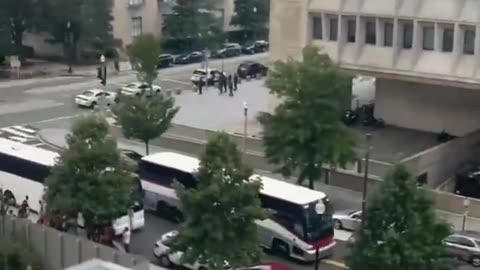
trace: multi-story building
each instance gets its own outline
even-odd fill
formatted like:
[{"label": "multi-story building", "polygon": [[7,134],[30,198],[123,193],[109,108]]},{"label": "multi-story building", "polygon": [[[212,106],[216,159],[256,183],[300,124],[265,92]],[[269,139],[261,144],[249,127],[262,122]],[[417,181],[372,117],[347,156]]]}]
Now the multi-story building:
[{"label": "multi-story building", "polygon": [[384,119],[386,123],[403,127],[434,132],[446,131],[456,135],[462,135],[480,128],[480,91],[478,90],[480,81],[480,1],[476,0],[276,0],[271,2],[270,35],[272,61],[290,57],[301,58],[301,49],[310,43],[320,47],[343,68],[358,73],[365,73],[376,77],[376,101],[375,116]]},{"label": "multi-story building", "polygon": [[157,37],[160,37],[161,31],[162,18],[160,8],[164,1],[165,0],[114,0],[112,10],[113,22],[112,20],[113,34],[114,38],[121,41],[123,46],[131,43],[134,37],[143,34],[152,34]]},{"label": "multi-story building", "polygon": [[[161,34],[161,26],[162,22],[161,9],[164,5],[165,0],[113,0],[112,15],[113,19],[112,23],[113,37],[124,47],[132,42],[133,38],[138,35],[147,33],[152,34],[159,38]],[[24,44],[33,47],[37,56],[50,57],[62,57],[64,52],[61,44],[52,44],[46,41],[51,38],[47,33],[25,33],[24,40]]]}]

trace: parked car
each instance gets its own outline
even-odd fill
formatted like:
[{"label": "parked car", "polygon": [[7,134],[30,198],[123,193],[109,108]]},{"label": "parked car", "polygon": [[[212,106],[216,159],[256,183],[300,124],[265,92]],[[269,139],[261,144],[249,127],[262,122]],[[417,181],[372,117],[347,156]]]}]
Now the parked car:
[{"label": "parked car", "polygon": [[158,62],[157,67],[160,68],[168,67],[172,64],[174,59],[173,55],[169,54],[161,54],[158,59]]},{"label": "parked car", "polygon": [[186,64],[202,62],[204,59],[204,55],[203,53],[198,51],[194,51],[194,52],[183,54],[179,56],[174,59],[174,64]]},{"label": "parked car", "polygon": [[253,42],[254,43],[242,47],[242,52],[245,54],[252,54],[264,52],[268,51],[269,47],[269,43],[267,41],[261,40],[260,40]]},{"label": "parked car", "polygon": [[265,76],[268,72],[268,68],[262,64],[252,61],[245,61],[239,65],[237,69],[237,73],[240,78],[244,79],[248,77],[255,77],[259,75]]},{"label": "parked car", "polygon": [[153,251],[154,255],[158,260],[160,266],[170,268],[170,267],[179,266],[192,270],[208,270],[205,266],[197,262],[190,264],[182,262],[182,257],[184,253],[180,251],[174,252],[171,251],[171,247],[177,235],[178,235],[178,231],[171,231],[161,236],[161,239],[155,243]]},{"label": "parked car", "polygon": [[153,94],[154,95],[159,94],[161,91],[161,87],[157,85],[152,85],[153,91],[151,91],[150,87],[147,83],[141,82],[134,82],[126,85],[120,89],[120,93],[125,96],[139,96],[144,95],[149,96]]},{"label": "parked car", "polygon": [[212,53],[212,56],[218,58],[224,58],[241,55],[242,51],[242,47],[237,43],[225,43],[223,48]]},{"label": "parked car", "polygon": [[476,267],[480,267],[480,233],[473,231],[464,231],[462,232],[458,232],[451,235],[444,240],[445,246],[446,244],[447,255],[451,256],[470,263]]},{"label": "parked car", "polygon": [[208,84],[211,85],[217,82],[218,80],[218,76],[216,75],[220,73],[219,72],[217,69],[211,68],[207,68],[209,69],[196,69],[193,73],[191,80],[194,85],[198,84],[200,80],[202,77],[206,78]]},{"label": "parked car", "polygon": [[[84,92],[75,96],[75,103],[80,106],[93,108],[100,104],[103,102],[108,106],[112,105],[118,101],[117,94],[113,92],[108,92],[101,89],[92,89]],[[102,98],[104,98],[104,99],[102,102]]]},{"label": "parked car", "polygon": [[251,266],[250,267],[235,269],[238,270],[294,270],[291,268],[283,264],[275,262],[265,262],[257,265]]},{"label": "parked car", "polygon": [[362,215],[362,211],[352,210],[349,210],[345,211],[341,211],[333,214],[332,219],[333,217],[334,227],[336,229],[345,229],[349,230],[354,231],[361,225]]},{"label": "parked car", "polygon": [[[169,268],[174,267],[182,267],[187,269],[196,270],[207,270],[206,266],[203,265],[197,262],[193,264],[187,264],[182,262],[183,252],[171,252],[171,247],[175,239],[178,235],[178,231],[171,231],[161,236],[161,239],[155,243],[153,251],[154,255],[158,260],[160,266]],[[292,270],[291,268],[280,263],[274,262],[265,262],[257,265],[246,267],[237,268],[234,270]],[[225,262],[225,265],[228,266],[228,262]]]}]

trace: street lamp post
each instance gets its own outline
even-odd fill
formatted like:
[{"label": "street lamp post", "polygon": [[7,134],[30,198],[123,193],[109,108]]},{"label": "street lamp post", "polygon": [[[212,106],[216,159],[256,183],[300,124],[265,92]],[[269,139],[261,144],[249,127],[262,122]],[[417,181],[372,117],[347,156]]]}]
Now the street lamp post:
[{"label": "street lamp post", "polygon": [[[101,67],[103,78],[102,82],[103,82],[105,92],[106,90],[107,76],[106,59],[104,55],[102,54],[100,58]],[[100,101],[100,109],[101,113],[104,113],[105,108],[105,95],[102,95]]]},{"label": "street lamp post", "polygon": [[[256,40],[256,29],[253,29],[253,34],[252,32],[253,36],[253,39]],[[257,11],[257,7],[255,6],[254,5],[252,12],[253,10],[254,15],[256,15]]]},{"label": "street lamp post", "polygon": [[248,104],[245,100],[243,103],[244,115],[244,123],[243,146],[243,152],[246,153],[246,149],[247,131],[248,113]]},{"label": "street lamp post", "polygon": [[366,148],[365,159],[364,180],[363,184],[362,201],[362,213],[361,228],[363,231],[365,224],[366,210],[366,204],[368,188],[368,183],[369,163],[370,156],[371,138],[371,134],[367,132],[366,137]]},{"label": "street lamp post", "polygon": [[464,206],[464,210],[462,222],[462,231],[465,231],[466,226],[466,222],[468,214],[468,210],[470,203],[470,201],[468,197],[465,197],[464,200],[463,204]]},{"label": "street lamp post", "polygon": [[68,50],[68,72],[69,74],[73,73],[72,65],[73,55],[73,36],[71,27],[71,23],[72,22],[68,21],[66,26],[67,28],[67,40],[69,49]]}]

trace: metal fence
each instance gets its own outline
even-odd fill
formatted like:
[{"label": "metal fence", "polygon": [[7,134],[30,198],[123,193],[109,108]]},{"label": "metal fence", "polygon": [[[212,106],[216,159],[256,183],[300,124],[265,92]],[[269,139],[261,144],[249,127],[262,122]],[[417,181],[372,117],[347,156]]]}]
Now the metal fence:
[{"label": "metal fence", "polygon": [[9,216],[0,216],[0,243],[8,243],[12,236],[22,237],[30,244],[43,265],[43,269],[54,270],[60,270],[70,266],[78,264],[93,258],[97,258],[115,263],[134,270],[149,270],[149,261],[139,256],[133,255],[102,245],[93,242],[81,237],[61,232],[40,224],[35,224],[26,219],[22,219]]}]

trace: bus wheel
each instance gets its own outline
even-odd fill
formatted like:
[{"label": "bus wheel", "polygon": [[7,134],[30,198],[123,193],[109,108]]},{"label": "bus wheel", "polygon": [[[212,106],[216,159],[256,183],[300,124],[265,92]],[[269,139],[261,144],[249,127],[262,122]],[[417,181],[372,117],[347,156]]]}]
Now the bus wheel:
[{"label": "bus wheel", "polygon": [[12,206],[16,206],[16,199],[12,192],[10,190],[6,190],[4,193],[4,203],[5,201],[7,205]]},{"label": "bus wheel", "polygon": [[157,202],[157,204],[156,211],[158,215],[163,217],[167,216],[168,208],[168,206],[163,202],[159,202],[161,201]]},{"label": "bus wheel", "polygon": [[284,242],[280,240],[276,239],[274,239],[272,243],[272,250],[274,254],[287,258],[291,256],[290,255],[289,246]]}]

